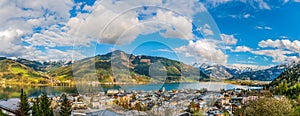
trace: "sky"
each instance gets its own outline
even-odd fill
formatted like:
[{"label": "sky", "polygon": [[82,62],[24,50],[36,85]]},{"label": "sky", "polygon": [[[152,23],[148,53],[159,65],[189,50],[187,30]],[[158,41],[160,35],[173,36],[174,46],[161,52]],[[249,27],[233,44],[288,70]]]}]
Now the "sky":
[{"label": "sky", "polygon": [[200,63],[209,63],[227,65],[246,65],[271,66],[287,62],[298,61],[300,57],[300,0],[186,0],[182,1],[174,0],[158,0],[154,1],[142,0],[137,1],[123,0],[101,0],[97,1],[93,0],[40,0],[33,2],[29,0],[0,0],[0,56],[41,61],[69,60],[71,59],[76,60],[110,52],[117,49],[137,55],[147,55],[164,57],[181,61],[187,64]]}]

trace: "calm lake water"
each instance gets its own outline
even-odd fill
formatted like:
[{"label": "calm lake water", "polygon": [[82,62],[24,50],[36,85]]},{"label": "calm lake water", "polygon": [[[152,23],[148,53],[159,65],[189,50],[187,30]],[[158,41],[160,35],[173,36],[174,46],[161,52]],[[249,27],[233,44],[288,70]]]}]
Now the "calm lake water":
[{"label": "calm lake water", "polygon": [[[106,90],[113,89],[120,89],[129,91],[134,90],[142,90],[147,91],[158,90],[163,87],[168,91],[168,90],[179,89],[199,89],[206,88],[211,91],[217,91],[221,89],[243,88],[247,88],[247,86],[242,86],[230,84],[219,82],[201,82],[197,83],[184,83],[164,84],[155,84],[135,85],[102,85],[93,90],[93,92],[108,91]],[[81,88],[83,87],[75,86],[55,86],[41,87],[27,86],[23,87],[14,85],[15,86],[3,85],[1,86],[0,87],[0,99],[9,98],[19,97],[20,91],[21,87],[22,88],[26,91],[29,96],[30,97],[34,97],[41,94],[42,92],[46,92],[49,95],[59,95],[63,93],[75,94],[78,93],[77,88]]]}]

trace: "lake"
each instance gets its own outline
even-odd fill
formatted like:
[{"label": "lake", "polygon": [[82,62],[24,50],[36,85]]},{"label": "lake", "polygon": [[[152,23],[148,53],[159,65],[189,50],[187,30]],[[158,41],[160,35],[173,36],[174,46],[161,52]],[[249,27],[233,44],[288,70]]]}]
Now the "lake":
[{"label": "lake", "polygon": [[[167,91],[175,89],[199,89],[206,88],[210,91],[217,91],[221,89],[245,88],[249,88],[247,86],[243,86],[230,84],[219,82],[198,82],[196,83],[182,83],[162,84],[153,84],[133,85],[101,85],[97,87],[94,87],[93,92],[108,91],[106,90],[113,89],[120,89],[129,91],[134,90],[142,90],[147,91],[158,90],[162,87],[164,87]],[[86,87],[83,91],[81,88],[84,88],[81,86],[49,86],[45,87],[27,86],[22,87],[22,86],[11,85],[13,86],[6,85],[1,85],[0,88],[0,99],[9,98],[19,97],[21,87],[22,88],[25,90],[29,97],[34,97],[41,94],[42,92],[46,92],[49,95],[55,95],[53,96],[59,95],[63,93],[75,94],[78,93],[77,88],[79,88],[80,93],[84,93],[84,90],[87,90]]]}]

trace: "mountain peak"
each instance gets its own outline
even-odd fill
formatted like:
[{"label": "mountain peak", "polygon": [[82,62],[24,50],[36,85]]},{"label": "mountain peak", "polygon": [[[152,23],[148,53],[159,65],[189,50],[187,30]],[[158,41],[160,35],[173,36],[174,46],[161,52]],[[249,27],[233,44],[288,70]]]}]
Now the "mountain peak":
[{"label": "mountain peak", "polygon": [[124,51],[120,50],[115,50],[110,53],[126,53]]}]

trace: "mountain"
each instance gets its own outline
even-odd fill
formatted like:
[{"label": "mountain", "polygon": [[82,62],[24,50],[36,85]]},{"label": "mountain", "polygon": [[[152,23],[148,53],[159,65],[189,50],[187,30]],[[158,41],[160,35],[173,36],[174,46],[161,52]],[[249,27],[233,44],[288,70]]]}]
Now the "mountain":
[{"label": "mountain", "polygon": [[213,77],[220,79],[239,80],[250,80],[267,81],[271,81],[278,77],[280,74],[288,68],[292,67],[296,64],[298,64],[295,62],[290,62],[292,63],[288,63],[275,66],[271,67],[260,66],[252,65],[241,65],[237,64],[224,66],[225,65],[213,64],[201,63],[197,63],[193,64],[194,67],[198,67],[200,71],[201,71],[210,76]]},{"label": "mountain", "polygon": [[117,50],[113,52],[102,55],[98,55],[94,57],[87,58],[74,62],[74,64],[67,66],[63,66],[54,70],[49,72],[50,76],[51,76],[59,80],[67,80],[72,79],[72,76],[83,78],[91,77],[95,76],[100,82],[105,83],[114,83],[131,82],[135,83],[144,82],[163,82],[163,81],[167,82],[190,81],[197,81],[210,78],[202,72],[195,68],[178,61],[172,60],[165,58],[153,56],[149,56],[141,55],[137,56],[132,54],[128,54],[122,51]]},{"label": "mountain", "polygon": [[2,57],[1,59],[0,57],[0,80],[5,81],[3,80],[9,81],[12,83],[18,83],[22,82],[25,83],[46,83],[47,80],[49,80],[49,77],[39,72],[38,72],[31,68],[27,66],[10,59],[7,59]]},{"label": "mountain", "polygon": [[297,64],[293,66],[294,67],[289,68],[281,74],[274,80],[268,85],[272,86],[277,86],[285,80],[288,82],[288,86],[290,87],[295,85],[300,82],[300,64]]},{"label": "mountain", "polygon": [[15,59],[12,59],[17,62],[33,69],[37,71],[46,72],[52,70],[53,70],[60,67],[65,66],[72,64],[72,62],[70,61],[51,61],[45,62],[33,61],[25,59],[19,58]]},{"label": "mountain", "polygon": [[289,68],[285,71],[277,78],[270,83],[268,87],[270,91],[272,91],[276,94],[280,95],[284,95],[288,97],[288,98],[295,99],[299,99],[300,91],[300,64],[297,64],[290,68]]},{"label": "mountain", "polygon": [[265,69],[254,71],[245,72],[231,78],[231,80],[237,80],[235,79],[242,80],[252,80],[267,81],[271,81],[278,77],[279,75],[287,69],[292,67],[296,65],[298,63],[294,62],[290,62],[292,63],[287,63],[278,65]]},{"label": "mountain", "polygon": [[206,74],[219,79],[228,79],[232,77],[236,77],[242,74],[243,73],[252,72],[264,69],[266,68],[264,67],[252,65],[242,65],[236,64],[224,66],[225,65],[215,64],[200,63],[196,63],[192,65],[195,67],[198,67],[200,71],[204,72]]},{"label": "mountain", "polygon": [[242,64],[234,64],[226,66],[229,68],[231,75],[232,73],[234,77],[235,76],[239,75],[243,73],[250,72],[258,71],[259,70],[263,70],[271,67],[263,66],[254,65],[246,64],[248,65]]},{"label": "mountain", "polygon": [[220,79],[226,79],[231,77],[233,77],[231,76],[235,74],[231,72],[234,72],[230,69],[222,65],[217,64],[213,65],[205,63],[198,64],[197,63],[193,64],[194,67],[198,67],[200,71],[201,71],[207,75]]}]

